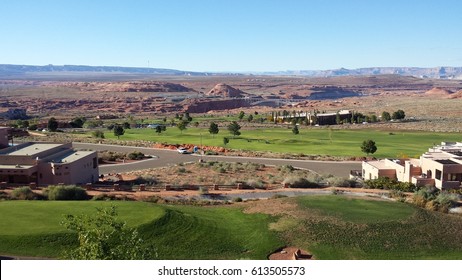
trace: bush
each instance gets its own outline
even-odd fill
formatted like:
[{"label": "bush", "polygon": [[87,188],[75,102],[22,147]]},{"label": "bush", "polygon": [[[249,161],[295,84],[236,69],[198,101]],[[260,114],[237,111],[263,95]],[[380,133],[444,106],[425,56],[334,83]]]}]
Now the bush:
[{"label": "bush", "polygon": [[28,186],[24,186],[24,187],[17,188],[13,190],[11,194],[11,198],[21,200],[36,200],[41,198],[41,196],[40,195],[33,192]]},{"label": "bush", "polygon": [[287,195],[277,194],[273,194],[275,195],[271,196],[271,199],[277,199],[289,197]]},{"label": "bush", "polygon": [[397,190],[393,190],[389,192],[390,199],[391,198],[392,198],[400,202],[405,202],[406,200],[406,194],[405,196],[404,192]]},{"label": "bush", "polygon": [[438,206],[438,210],[442,212],[447,213],[449,210],[449,208],[454,207],[456,204],[458,199],[456,195],[450,193],[444,192],[440,192],[436,197],[434,200],[434,201]]},{"label": "bush", "polygon": [[379,177],[378,179],[368,180],[365,183],[368,188],[375,189],[397,190],[398,190],[406,192],[414,192],[420,189],[420,188],[415,186],[414,184],[407,182],[399,182],[395,180],[393,180],[387,177]]},{"label": "bush", "polygon": [[290,188],[317,188],[321,186],[318,183],[312,182],[305,178],[301,177],[289,177],[284,179],[283,184],[288,184]]},{"label": "bush", "polygon": [[177,173],[187,173],[187,172],[186,168],[182,167],[180,167],[177,169]]},{"label": "bush", "polygon": [[290,173],[296,169],[291,165],[284,165],[280,167],[279,166],[278,170],[284,173]]},{"label": "bush", "polygon": [[133,182],[135,184],[143,184],[151,186],[157,185],[158,181],[157,180],[154,176],[145,174],[145,175],[138,176]]},{"label": "bush", "polygon": [[91,133],[93,137],[101,139],[104,139],[105,137],[104,132],[100,130],[95,130],[97,131],[94,131]]},{"label": "bush", "polygon": [[327,180],[329,185],[333,187],[353,187],[355,186],[355,182],[354,180],[338,177],[332,177]]},{"label": "bush", "polygon": [[241,202],[244,200],[240,197],[236,197],[235,199],[234,197],[232,201],[235,202]]},{"label": "bush", "polygon": [[199,187],[198,192],[200,195],[208,194],[209,192],[207,187]]},{"label": "bush", "polygon": [[246,181],[245,186],[249,188],[258,189],[262,189],[264,188],[264,184],[261,180],[255,179],[250,179]]},{"label": "bush", "polygon": [[207,150],[206,152],[205,150],[205,155],[218,155],[218,152],[211,150]]},{"label": "bush", "polygon": [[86,200],[88,197],[86,190],[80,187],[78,187],[73,185],[70,185],[66,186],[50,186],[45,189],[43,193],[48,199],[49,200]]},{"label": "bush", "polygon": [[103,151],[98,154],[98,159],[101,161],[114,161],[125,158],[125,154],[121,153],[114,152],[110,151]]},{"label": "bush", "polygon": [[141,160],[145,158],[145,155],[143,153],[136,151],[129,153],[127,156],[128,159],[133,160]]}]

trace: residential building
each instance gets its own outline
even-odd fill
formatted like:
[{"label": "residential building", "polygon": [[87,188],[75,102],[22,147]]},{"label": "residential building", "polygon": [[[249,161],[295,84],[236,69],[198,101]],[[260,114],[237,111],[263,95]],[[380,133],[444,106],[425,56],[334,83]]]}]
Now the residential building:
[{"label": "residential building", "polygon": [[350,120],[352,116],[352,112],[348,110],[341,110],[334,113],[317,113],[303,112],[299,112],[295,114],[291,114],[286,116],[278,116],[277,119],[279,120],[291,122],[290,121],[295,118],[302,118],[302,119],[306,118],[310,124],[327,125],[333,125],[337,124],[337,115],[341,121]]},{"label": "residential building", "polygon": [[448,189],[461,188],[462,180],[462,142],[442,142],[442,144],[431,148],[418,159],[387,159],[372,161],[363,161],[362,166],[362,179],[367,180],[376,179],[380,177],[386,177],[403,182],[411,182],[419,186],[429,185],[434,186],[440,189]]},{"label": "residential building", "polygon": [[95,151],[77,151],[73,149],[71,143],[63,144],[39,142],[28,142],[0,150],[0,182],[16,184],[27,184],[34,183],[38,185],[61,184],[79,184],[92,183],[97,181],[99,177],[99,172],[97,154]]}]

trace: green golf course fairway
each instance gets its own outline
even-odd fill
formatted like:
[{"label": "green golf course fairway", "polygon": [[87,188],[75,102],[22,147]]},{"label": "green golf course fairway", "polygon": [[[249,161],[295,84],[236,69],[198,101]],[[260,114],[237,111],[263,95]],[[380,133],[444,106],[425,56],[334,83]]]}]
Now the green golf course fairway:
[{"label": "green golf course fairway", "polygon": [[[365,156],[360,147],[364,140],[370,139],[375,141],[378,149],[374,156],[380,158],[386,157],[390,158],[406,155],[412,157],[418,157],[430,147],[443,141],[462,141],[461,134],[453,133],[418,132],[414,131],[391,131],[351,129],[331,129],[324,127],[308,128],[301,126],[299,135],[294,135],[291,129],[283,128],[257,129],[241,129],[241,136],[232,137],[225,127],[220,127],[220,132],[216,135],[209,134],[208,129],[190,127],[181,133],[177,127],[168,127],[166,131],[159,134],[153,129],[125,129],[125,134],[120,137],[120,141],[131,140],[144,140],[162,143],[175,144],[186,144],[214,146],[220,146],[239,150],[262,151],[311,155],[350,156]],[[106,139],[118,139],[111,131],[104,131]],[[223,137],[228,137],[230,141],[226,146],[223,143]]]}]

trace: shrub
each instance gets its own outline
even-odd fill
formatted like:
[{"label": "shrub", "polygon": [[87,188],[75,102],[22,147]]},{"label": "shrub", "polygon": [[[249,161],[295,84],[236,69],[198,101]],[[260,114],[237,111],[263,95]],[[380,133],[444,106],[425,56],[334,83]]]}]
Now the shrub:
[{"label": "shrub", "polygon": [[456,195],[449,193],[445,192],[441,192],[435,197],[434,201],[438,206],[438,210],[442,212],[447,213],[449,210],[449,208],[454,207],[456,204],[458,199]]},{"label": "shrub", "polygon": [[250,179],[246,181],[245,186],[249,188],[259,189],[263,189],[264,188],[264,184],[261,180],[255,179]]},{"label": "shrub", "polygon": [[177,169],[177,173],[186,173],[187,172],[186,168],[182,167],[180,167]]},{"label": "shrub", "polygon": [[140,160],[145,158],[145,155],[143,153],[136,151],[129,153],[127,156],[128,159],[133,160]]},{"label": "shrub", "polygon": [[152,186],[156,185],[158,182],[156,178],[154,176],[145,174],[140,176],[139,176],[134,180],[133,181],[134,184],[143,184],[147,185]]},{"label": "shrub", "polygon": [[321,186],[318,183],[312,182],[305,178],[301,177],[289,177],[284,179],[283,184],[288,184],[290,188],[316,188]]},{"label": "shrub", "polygon": [[209,191],[207,187],[199,187],[198,192],[200,195],[208,194],[209,192]]},{"label": "shrub", "polygon": [[92,132],[92,136],[96,138],[103,139],[105,138],[104,132],[100,130],[97,130]]},{"label": "shrub", "polygon": [[36,200],[41,198],[41,196],[40,195],[33,192],[28,186],[23,186],[25,187],[16,188],[12,191],[11,196],[13,199],[24,200]]},{"label": "shrub", "polygon": [[395,180],[393,180],[387,177],[380,177],[377,179],[369,180],[365,181],[365,183],[368,188],[375,189],[383,189],[394,190],[398,190],[406,192],[414,192],[420,189],[420,188],[415,186],[414,184],[407,182],[399,182]]},{"label": "shrub", "polygon": [[216,151],[208,150],[206,152],[205,150],[205,155],[218,155],[218,153]]},{"label": "shrub", "polygon": [[271,199],[276,199],[289,197],[287,195],[277,194],[273,194],[275,195],[271,196]]},{"label": "shrub", "polygon": [[50,186],[45,189],[43,193],[48,199],[49,200],[84,200],[88,198],[88,196],[86,190],[80,187],[78,187],[73,185],[69,185],[67,186]]},{"label": "shrub", "polygon": [[235,202],[241,202],[244,200],[240,197],[236,197],[235,199],[234,197],[232,201]]},{"label": "shrub", "polygon": [[390,199],[391,198],[392,198],[400,202],[405,202],[406,198],[406,194],[405,196],[404,192],[397,190],[393,190],[389,192]]},{"label": "shrub", "polygon": [[114,152],[108,151],[103,151],[98,154],[98,159],[101,161],[115,161],[119,159],[123,159],[125,158],[125,154],[121,153]]},{"label": "shrub", "polygon": [[338,177],[333,177],[328,179],[328,183],[330,186],[337,187],[353,187],[355,186],[355,182],[354,180]]},{"label": "shrub", "polygon": [[6,192],[2,191],[0,191],[0,200],[6,200],[10,199],[10,198]]},{"label": "shrub", "polygon": [[279,166],[278,170],[284,173],[290,173],[296,169],[291,165],[284,165],[280,167]]}]

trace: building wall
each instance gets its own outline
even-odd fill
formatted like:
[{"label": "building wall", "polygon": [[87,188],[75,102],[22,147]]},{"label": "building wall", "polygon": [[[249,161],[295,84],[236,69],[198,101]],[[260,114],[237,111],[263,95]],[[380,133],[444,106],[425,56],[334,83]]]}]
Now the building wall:
[{"label": "building wall", "polygon": [[363,179],[366,180],[370,180],[377,179],[380,177],[387,177],[391,179],[396,179],[396,171],[393,169],[386,169],[378,168],[375,166],[367,162],[363,162],[362,165],[362,171]]},{"label": "building wall", "polygon": [[[0,163],[3,167],[0,170],[0,182],[17,183],[23,184],[32,183],[36,183],[41,185],[52,184],[83,184],[96,182],[99,178],[99,172],[97,160],[97,153],[87,151],[78,153],[73,150],[70,143],[61,145],[44,145],[40,146],[40,142],[34,149],[33,143],[25,143],[20,145],[3,149],[0,154]],[[32,152],[32,155],[25,155]]]},{"label": "building wall", "polygon": [[97,163],[97,153],[94,152],[89,155],[75,161],[68,163],[60,163],[44,162],[39,164],[38,183],[41,184],[78,184],[93,183],[97,181],[99,177],[99,171]]},{"label": "building wall", "polygon": [[8,147],[9,143],[8,134],[9,128],[5,127],[0,127],[0,149],[7,147]]}]

